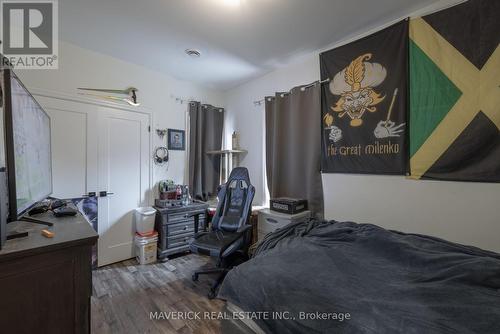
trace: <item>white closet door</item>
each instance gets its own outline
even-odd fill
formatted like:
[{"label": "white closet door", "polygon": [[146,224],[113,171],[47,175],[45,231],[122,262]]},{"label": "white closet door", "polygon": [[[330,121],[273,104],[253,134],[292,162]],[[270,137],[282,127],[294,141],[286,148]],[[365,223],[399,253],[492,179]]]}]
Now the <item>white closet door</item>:
[{"label": "white closet door", "polygon": [[98,265],[101,266],[133,257],[133,237],[134,233],[133,218],[134,209],[139,206],[148,205],[148,190],[150,186],[150,137],[149,128],[151,121],[149,114],[48,97],[35,96],[51,118],[52,150],[53,196],[59,198],[78,198],[89,193],[109,192],[114,194],[98,198]]},{"label": "white closet door", "polygon": [[149,188],[150,158],[149,153],[149,115],[99,107],[99,117],[98,174],[99,192],[108,191],[110,195],[99,197],[99,235],[98,262],[99,266],[119,261],[133,257],[133,238],[135,231],[133,224],[134,208],[147,205],[147,192]]},{"label": "white closet door", "polygon": [[52,155],[53,197],[62,198],[78,198],[90,192],[97,191],[97,111],[96,106],[52,98],[35,96],[51,119],[51,147]]}]

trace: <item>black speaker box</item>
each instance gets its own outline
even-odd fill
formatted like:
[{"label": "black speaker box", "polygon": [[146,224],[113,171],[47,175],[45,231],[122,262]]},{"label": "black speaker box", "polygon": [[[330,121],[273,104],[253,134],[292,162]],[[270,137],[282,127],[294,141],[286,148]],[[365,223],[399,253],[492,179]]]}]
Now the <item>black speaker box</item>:
[{"label": "black speaker box", "polygon": [[307,200],[303,199],[286,198],[275,198],[270,200],[270,210],[276,211],[281,213],[290,214],[296,214],[304,211],[308,208],[307,204]]}]

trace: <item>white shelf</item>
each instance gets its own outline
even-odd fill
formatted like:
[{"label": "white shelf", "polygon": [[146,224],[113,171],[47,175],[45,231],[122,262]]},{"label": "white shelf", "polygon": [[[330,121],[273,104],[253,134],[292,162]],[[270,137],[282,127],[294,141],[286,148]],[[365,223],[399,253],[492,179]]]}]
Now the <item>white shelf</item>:
[{"label": "white shelf", "polygon": [[221,168],[220,175],[221,173],[221,183],[225,183],[227,180],[232,169],[239,165],[239,155],[248,153],[248,151],[243,149],[227,149],[223,150],[217,150],[207,151],[206,154],[211,155],[220,155],[222,160],[220,168]]},{"label": "white shelf", "polygon": [[219,150],[207,151],[206,154],[237,154],[248,153],[248,151],[243,149],[228,149],[224,150]]}]

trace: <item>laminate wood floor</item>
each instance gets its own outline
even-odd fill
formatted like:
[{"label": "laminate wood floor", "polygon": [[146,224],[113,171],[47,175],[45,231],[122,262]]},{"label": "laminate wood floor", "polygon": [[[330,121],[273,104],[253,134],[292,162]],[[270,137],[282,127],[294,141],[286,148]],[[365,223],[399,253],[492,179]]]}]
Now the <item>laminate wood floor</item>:
[{"label": "laminate wood floor", "polygon": [[216,320],[163,320],[150,319],[150,312],[172,312],[181,311],[218,312],[222,310],[224,302],[216,299],[208,300],[207,294],[214,275],[201,275],[198,282],[192,282],[191,277],[193,271],[212,264],[210,258],[194,254],[188,254],[171,259],[167,262],[141,266],[133,259],[100,268],[93,272],[93,295],[91,299],[91,325],[93,334],[112,333],[220,333],[220,322]]}]

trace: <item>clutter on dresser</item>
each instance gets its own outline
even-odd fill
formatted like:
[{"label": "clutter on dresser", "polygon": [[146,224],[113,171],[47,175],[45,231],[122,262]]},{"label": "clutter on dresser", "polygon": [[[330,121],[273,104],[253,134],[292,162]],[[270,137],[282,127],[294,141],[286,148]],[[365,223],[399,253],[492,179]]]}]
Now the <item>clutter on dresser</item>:
[{"label": "clutter on dresser", "polygon": [[271,210],[287,214],[296,214],[304,211],[308,209],[307,200],[303,199],[290,198],[286,197],[282,197],[280,198],[274,198],[270,200],[270,208]]},{"label": "clutter on dresser", "polygon": [[50,231],[46,229],[42,229],[44,230],[41,230],[41,233],[44,237],[49,238],[53,238],[55,235],[55,233]]},{"label": "clutter on dresser", "polygon": [[158,186],[159,196],[161,200],[166,200],[168,199],[173,200],[171,199],[176,199],[177,194],[176,189],[176,185],[174,181],[172,180],[163,180],[159,182]]},{"label": "clutter on dresser", "polygon": [[33,216],[41,214],[46,212],[51,211],[55,217],[74,216],[78,213],[78,210],[68,205],[68,201],[54,198],[48,198],[35,204],[28,212],[28,216]]},{"label": "clutter on dresser", "polygon": [[171,180],[161,180],[160,182],[159,180],[158,187],[159,195],[161,196],[169,190],[169,186],[175,183]]},{"label": "clutter on dresser", "polygon": [[64,205],[65,206],[63,206],[53,209],[52,210],[54,216],[57,217],[76,216],[78,212],[79,211],[75,208]]},{"label": "clutter on dresser", "polygon": [[188,205],[192,201],[191,197],[189,193],[189,189],[187,185],[182,185],[176,184],[171,180],[164,180],[159,182],[158,188],[159,192],[159,199],[155,199],[155,205],[162,208],[176,206]]}]

